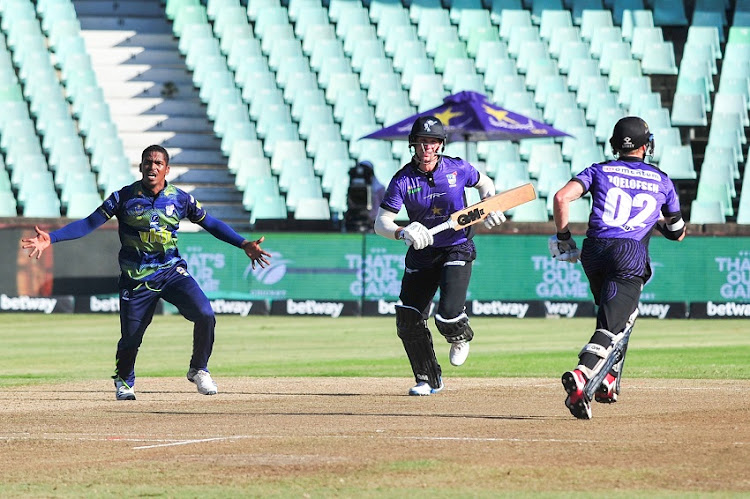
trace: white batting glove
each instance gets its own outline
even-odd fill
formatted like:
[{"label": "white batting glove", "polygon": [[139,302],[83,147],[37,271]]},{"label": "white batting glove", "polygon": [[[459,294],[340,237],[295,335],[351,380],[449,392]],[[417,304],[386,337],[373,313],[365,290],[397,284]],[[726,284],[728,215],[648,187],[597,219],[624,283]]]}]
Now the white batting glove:
[{"label": "white batting glove", "polygon": [[558,261],[567,261],[571,263],[576,263],[580,256],[580,251],[577,247],[574,239],[570,235],[567,239],[559,240],[558,235],[554,235],[548,239],[548,245],[551,256]]},{"label": "white batting glove", "polygon": [[433,237],[425,226],[418,222],[413,222],[403,229],[402,236],[407,246],[413,246],[415,250],[420,250],[432,244],[433,244]]},{"label": "white batting glove", "polygon": [[499,211],[494,211],[489,213],[484,220],[484,224],[487,229],[491,229],[500,225],[506,221],[506,217],[503,212],[498,210]]}]

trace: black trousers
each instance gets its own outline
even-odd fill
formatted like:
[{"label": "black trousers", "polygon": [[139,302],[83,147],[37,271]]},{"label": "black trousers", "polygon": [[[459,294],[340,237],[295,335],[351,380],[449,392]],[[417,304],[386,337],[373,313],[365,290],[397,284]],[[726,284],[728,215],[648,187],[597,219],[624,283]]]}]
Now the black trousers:
[{"label": "black trousers", "polygon": [[472,263],[476,258],[476,251],[473,241],[470,240],[462,244],[445,248],[437,248],[429,247],[419,251],[410,248],[406,257],[406,267],[402,280],[400,299],[404,305],[413,307],[422,312],[424,317],[429,316],[430,306],[438,290],[440,291],[438,306],[436,312],[446,319],[452,319],[463,313],[472,270]]},{"label": "black trousers", "polygon": [[598,306],[597,329],[605,329],[615,334],[623,330],[630,316],[638,306],[643,286],[651,274],[647,247],[643,242],[629,239],[598,239],[588,238],[583,243],[581,259],[595,302]]}]

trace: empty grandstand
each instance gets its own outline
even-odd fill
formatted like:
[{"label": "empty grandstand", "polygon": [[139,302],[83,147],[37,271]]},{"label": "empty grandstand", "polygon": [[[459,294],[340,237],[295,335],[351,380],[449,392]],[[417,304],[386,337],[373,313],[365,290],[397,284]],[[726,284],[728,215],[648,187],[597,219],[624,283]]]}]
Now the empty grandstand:
[{"label": "empty grandstand", "polygon": [[[0,0],[0,160],[0,217],[50,218],[86,216],[112,191],[137,178],[138,153],[149,144],[162,144],[172,155],[170,180],[195,194],[210,211],[242,231],[260,224],[272,229],[344,229],[350,168],[360,161],[370,161],[380,183],[387,184],[393,172],[409,158],[406,143],[358,140],[365,135],[441,103],[445,96],[464,90],[480,91],[497,104],[568,132],[572,138],[478,143],[476,163],[503,190],[531,180],[545,197],[587,165],[611,157],[607,141],[615,120],[632,113],[644,117],[655,133],[657,150],[653,160],[675,180],[687,220],[697,224],[724,223],[750,224],[750,191],[744,189],[750,103],[750,2],[744,0],[142,0]],[[516,222],[549,222],[551,204],[545,199],[510,216]]]}]

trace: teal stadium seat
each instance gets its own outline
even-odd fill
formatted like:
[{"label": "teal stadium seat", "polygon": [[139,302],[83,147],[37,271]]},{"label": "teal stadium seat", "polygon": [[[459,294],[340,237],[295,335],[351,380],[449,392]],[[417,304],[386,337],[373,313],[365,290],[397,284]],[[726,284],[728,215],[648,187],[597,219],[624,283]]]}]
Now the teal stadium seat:
[{"label": "teal stadium seat", "polygon": [[296,220],[331,220],[331,215],[328,201],[322,197],[307,197],[305,198],[301,198],[297,201],[297,205],[293,217]]},{"label": "teal stadium seat", "polygon": [[691,202],[690,223],[695,224],[721,224],[726,223],[726,218],[723,207],[719,201],[699,201],[696,199]]},{"label": "teal stadium seat", "polygon": [[652,5],[654,24],[658,26],[688,26],[688,22],[684,0],[652,0]]}]

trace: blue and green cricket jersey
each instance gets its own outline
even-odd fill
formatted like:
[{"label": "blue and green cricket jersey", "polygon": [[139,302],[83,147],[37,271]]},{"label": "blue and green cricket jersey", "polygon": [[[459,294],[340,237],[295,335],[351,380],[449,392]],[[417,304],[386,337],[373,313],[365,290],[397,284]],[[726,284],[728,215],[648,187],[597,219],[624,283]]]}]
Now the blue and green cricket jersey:
[{"label": "blue and green cricket jersey", "polygon": [[193,196],[170,184],[154,197],[138,181],[111,194],[98,209],[107,219],[117,217],[119,224],[119,236],[122,246],[118,256],[120,268],[124,274],[135,280],[149,280],[155,278],[161,272],[169,269],[182,260],[177,245],[177,234],[180,220],[185,218],[196,224],[206,218],[206,212]]}]

